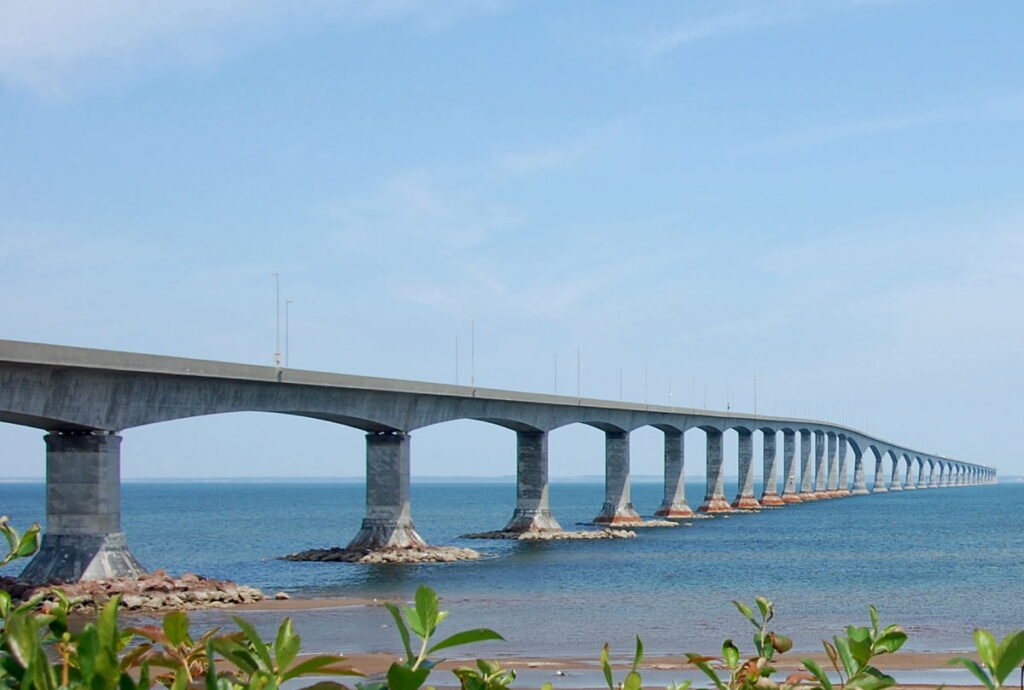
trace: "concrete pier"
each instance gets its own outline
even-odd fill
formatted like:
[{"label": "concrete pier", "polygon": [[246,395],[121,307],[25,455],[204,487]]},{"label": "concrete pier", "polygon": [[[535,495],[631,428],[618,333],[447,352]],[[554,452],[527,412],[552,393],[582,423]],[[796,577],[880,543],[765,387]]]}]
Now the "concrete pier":
[{"label": "concrete pier", "polygon": [[869,493],[866,483],[863,454],[861,450],[854,448],[854,454],[855,458],[854,463],[854,480],[852,492],[853,495],[864,495]]},{"label": "concrete pier", "polygon": [[714,513],[733,512],[732,508],[724,494],[723,438],[723,433],[716,429],[705,429],[707,439],[706,466],[706,493],[703,504],[697,509],[700,513]]},{"label": "concrete pier", "polygon": [[618,430],[605,430],[605,501],[599,514],[593,521],[598,524],[611,525],[636,524],[642,521],[631,503],[630,474],[630,457],[629,432]]},{"label": "concrete pier", "polygon": [[54,579],[73,581],[139,576],[146,572],[130,552],[120,522],[120,455],[121,435],[102,431],[50,432],[44,437],[46,448],[46,528],[39,551],[21,573],[21,578],[30,582],[44,582]]},{"label": "concrete pier", "polygon": [[809,501],[817,499],[814,487],[814,469],[812,464],[811,455],[812,436],[810,431],[806,430],[800,430],[800,491],[799,496],[802,501]]},{"label": "concrete pier", "polygon": [[370,550],[424,548],[427,544],[416,531],[411,515],[410,488],[410,435],[399,431],[382,431],[366,433],[366,513],[359,531],[346,548],[350,550]]},{"label": "concrete pier", "polygon": [[916,458],[917,468],[917,487],[922,489],[929,487],[929,478],[925,472],[925,462],[922,458],[918,457]]},{"label": "concrete pier", "polygon": [[896,491],[902,491],[903,489],[900,477],[900,461],[898,456],[894,455],[889,455],[892,459],[891,473],[890,478],[889,491],[895,492]]},{"label": "concrete pier", "polygon": [[837,496],[844,497],[851,495],[849,486],[848,457],[848,446],[846,434],[837,434],[837,455],[838,459]]},{"label": "concrete pier", "polygon": [[815,481],[814,486],[815,497],[819,499],[827,499],[831,497],[827,490],[827,468],[825,456],[825,433],[819,430],[814,432]]},{"label": "concrete pier", "polygon": [[938,463],[934,461],[929,461],[929,467],[928,488],[935,488],[938,486],[937,467]]},{"label": "concrete pier", "polygon": [[763,429],[763,488],[760,502],[762,506],[779,506],[785,503],[778,493],[777,488],[778,484],[777,453],[777,435],[774,430]]},{"label": "concrete pier", "polygon": [[503,530],[507,532],[558,532],[562,529],[552,514],[549,501],[548,460],[548,433],[541,431],[517,431],[517,480],[516,507],[511,519]]},{"label": "concrete pier", "polygon": [[903,482],[903,486],[904,490],[916,490],[917,486],[913,476],[913,466],[914,462],[912,457],[908,455],[903,456],[906,462],[905,476]]},{"label": "concrete pier", "polygon": [[783,449],[784,483],[783,492],[781,498],[784,503],[800,503],[801,501],[797,487],[797,468],[795,464],[796,447],[795,432],[788,429],[783,429]]},{"label": "concrete pier", "polygon": [[827,479],[826,490],[830,498],[839,497],[838,475],[837,454],[837,435],[833,432],[826,433],[827,442],[826,451],[827,473]]},{"label": "concrete pier", "polygon": [[886,493],[888,490],[885,484],[884,473],[884,461],[882,456],[876,456],[875,463],[875,469],[873,485],[871,489],[872,493]]},{"label": "concrete pier", "polygon": [[736,509],[756,509],[761,507],[754,495],[754,471],[752,433],[749,429],[737,428],[738,438],[738,494],[731,506]]},{"label": "concrete pier", "polygon": [[664,495],[662,503],[655,513],[657,517],[674,518],[685,518],[693,516],[694,512],[687,502],[685,495],[685,446],[683,433],[676,429],[663,429],[664,437]]}]

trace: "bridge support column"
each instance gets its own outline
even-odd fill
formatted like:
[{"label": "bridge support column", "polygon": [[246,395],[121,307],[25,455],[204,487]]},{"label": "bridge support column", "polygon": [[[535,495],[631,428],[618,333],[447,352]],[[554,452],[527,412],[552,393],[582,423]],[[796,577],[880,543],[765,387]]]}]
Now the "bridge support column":
[{"label": "bridge support column", "polygon": [[693,516],[694,512],[688,504],[685,497],[685,478],[684,465],[685,453],[683,432],[673,429],[664,429],[664,497],[662,503],[656,512],[655,516],[670,518],[684,518]]},{"label": "bridge support column", "polygon": [[756,509],[761,507],[754,495],[754,473],[752,432],[744,429],[738,429],[738,494],[732,504],[733,509]]},{"label": "bridge support column", "polygon": [[928,488],[936,488],[938,480],[936,475],[936,471],[937,463],[930,461],[929,466]]},{"label": "bridge support column", "polygon": [[46,452],[46,529],[40,549],[21,574],[23,580],[40,583],[56,579],[70,582],[142,575],[146,572],[128,549],[120,523],[120,453],[121,435],[97,431],[93,432],[50,432],[45,436]]},{"label": "bridge support column", "polygon": [[904,490],[916,490],[916,483],[913,478],[913,468],[914,462],[913,458],[907,456],[906,459],[907,462],[905,476],[903,484]]},{"label": "bridge support column", "polygon": [[863,457],[862,451],[858,448],[854,448],[854,482],[852,492],[853,495],[863,495],[869,493],[866,483],[865,476]]},{"label": "bridge support column", "polygon": [[529,532],[561,532],[561,527],[552,515],[549,502],[548,459],[548,433],[543,431],[517,431],[517,499],[515,512],[503,531],[520,533]]},{"label": "bridge support column", "polygon": [[826,490],[830,498],[839,497],[837,454],[837,435],[833,432],[826,433],[827,443],[826,457],[827,463],[827,479]]},{"label": "bridge support column", "polygon": [[872,488],[872,493],[884,493],[888,491],[884,478],[884,463],[882,457],[876,455],[875,464],[875,469],[874,480]]},{"label": "bridge support column", "polygon": [[837,453],[838,459],[837,463],[838,467],[837,480],[837,496],[844,497],[851,495],[849,487],[848,458],[848,445],[846,436],[843,434],[837,434]]},{"label": "bridge support column", "polygon": [[815,444],[815,482],[814,487],[815,497],[819,499],[827,499],[832,497],[827,490],[827,474],[828,472],[825,455],[825,433],[821,431],[814,431]]},{"label": "bridge support column", "polygon": [[889,487],[889,491],[902,491],[903,489],[900,478],[899,466],[900,462],[898,457],[890,455],[893,457],[893,462],[891,472],[891,479]]},{"label": "bridge support column", "polygon": [[783,460],[784,484],[782,496],[782,501],[787,504],[792,503],[800,503],[801,499],[797,490],[797,469],[794,462],[795,456],[795,432],[788,430],[783,430]]},{"label": "bridge support column", "polygon": [[366,435],[367,452],[366,461],[366,513],[360,530],[346,548],[350,550],[371,550],[417,548],[426,548],[426,543],[416,531],[411,515],[410,486],[410,436],[402,431],[387,432],[371,432]]},{"label": "bridge support column", "polygon": [[814,485],[813,469],[811,457],[811,432],[806,430],[800,430],[800,492],[799,496],[802,501],[816,500]]},{"label": "bridge support column", "polygon": [[723,432],[713,429],[707,429],[706,477],[706,495],[703,503],[697,511],[704,513],[713,513],[732,512],[732,508],[724,494],[723,438]]},{"label": "bridge support column", "polygon": [[631,502],[630,477],[629,433],[624,431],[605,431],[605,449],[606,453],[605,486],[606,495],[604,504],[598,516],[594,518],[594,523],[610,525],[635,524],[641,521]]},{"label": "bridge support column", "polygon": [[760,501],[762,506],[775,506],[784,505],[784,500],[778,495],[777,488],[778,481],[777,460],[777,439],[776,432],[772,430],[762,430],[763,436],[763,489]]},{"label": "bridge support column", "polygon": [[916,485],[918,489],[928,488],[929,484],[928,479],[925,474],[925,461],[919,458],[917,460],[917,481]]}]

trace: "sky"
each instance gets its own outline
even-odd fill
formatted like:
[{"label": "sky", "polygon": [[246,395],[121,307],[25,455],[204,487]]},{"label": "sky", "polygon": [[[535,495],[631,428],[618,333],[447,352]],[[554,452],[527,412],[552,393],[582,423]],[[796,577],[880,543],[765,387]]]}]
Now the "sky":
[{"label": "sky", "polygon": [[[1024,4],[1011,0],[973,3],[914,0],[615,2],[391,1],[286,3],[267,0],[99,0],[89,3],[0,1],[0,338],[272,365],[277,317],[274,272],[288,306],[288,359],[295,368],[444,382],[458,382],[539,392],[576,392],[577,351],[583,396],[746,411],[758,412],[829,419],[915,448],[1024,474],[1019,438],[1024,349]],[[362,476],[362,432],[314,420],[250,413],[176,421],[125,431],[121,469],[125,478]],[[514,475],[514,433],[479,422],[453,422],[413,432],[413,476]],[[602,474],[604,437],[597,429],[573,425],[550,434],[552,476]],[[0,477],[43,477],[45,464],[41,431],[0,424]],[[647,428],[633,433],[633,473],[661,473],[661,433]],[[687,474],[703,475],[703,433],[687,433]]]}]

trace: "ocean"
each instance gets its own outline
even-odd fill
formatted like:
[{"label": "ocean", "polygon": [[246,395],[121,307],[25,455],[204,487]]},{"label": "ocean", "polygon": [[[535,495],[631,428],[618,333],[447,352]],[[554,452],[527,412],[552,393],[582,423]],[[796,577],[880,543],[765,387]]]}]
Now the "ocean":
[{"label": "ocean", "polygon": [[[901,623],[910,635],[906,650],[943,651],[971,648],[971,629],[983,625],[1001,634],[1024,626],[1024,483],[922,490],[819,501],[749,514],[693,520],[679,527],[642,529],[637,539],[541,543],[460,540],[462,533],[501,528],[513,512],[515,487],[512,483],[419,483],[413,482],[413,514],[419,532],[432,544],[471,546],[488,554],[485,560],[450,564],[398,566],[286,562],[277,557],[302,549],[346,544],[358,528],[364,508],[363,486],[354,483],[238,482],[124,483],[122,492],[123,522],[130,547],[145,566],[235,580],[271,593],[282,590],[296,597],[410,597],[420,583],[436,588],[451,614],[448,630],[488,625],[502,633],[508,642],[482,644],[478,653],[491,656],[597,656],[604,641],[626,655],[639,633],[651,655],[715,650],[726,636],[749,643],[751,630],[729,602],[763,595],[776,602],[776,631],[793,636],[798,650],[813,650],[847,624],[868,624],[867,604],[877,605],[884,623]],[[292,615],[309,651],[356,652],[397,651],[399,642],[383,607],[349,607],[298,611]],[[604,500],[601,483],[553,483],[551,505],[564,529],[593,518]],[[0,483],[0,511],[21,527],[44,518],[43,483]],[[635,483],[632,500],[640,513],[650,515],[661,501],[661,484]],[[277,612],[249,612],[246,616],[268,631],[283,615]],[[225,612],[211,611],[192,614],[202,625],[226,621]],[[703,482],[687,484],[687,499],[695,507],[703,494]]]}]

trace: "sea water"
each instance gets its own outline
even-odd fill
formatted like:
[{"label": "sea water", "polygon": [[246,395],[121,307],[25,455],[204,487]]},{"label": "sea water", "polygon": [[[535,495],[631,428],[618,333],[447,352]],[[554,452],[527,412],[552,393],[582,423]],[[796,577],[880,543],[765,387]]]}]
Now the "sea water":
[{"label": "sea water", "polygon": [[[813,650],[848,623],[868,624],[867,604],[877,605],[884,623],[901,623],[910,636],[906,649],[943,651],[970,648],[972,628],[980,625],[1001,632],[1024,628],[1024,483],[921,490],[819,501],[781,508],[684,522],[681,527],[639,529],[637,539],[541,543],[462,540],[462,533],[500,528],[511,517],[516,491],[512,483],[413,483],[413,514],[419,532],[432,544],[470,546],[486,553],[485,560],[448,564],[389,566],[281,561],[278,556],[307,548],[343,545],[356,533],[364,510],[364,488],[356,483],[228,482],[125,483],[122,491],[123,523],[131,549],[146,567],[225,578],[298,597],[368,597],[409,599],[420,583],[437,589],[451,613],[449,630],[487,625],[501,632],[508,642],[482,645],[479,654],[595,657],[604,641],[626,656],[639,633],[651,655],[714,650],[726,636],[747,642],[752,630],[729,602],[764,595],[776,603],[775,629],[794,638],[798,649]],[[396,651],[399,642],[385,610],[378,606],[301,610],[293,615],[309,651]],[[551,508],[567,530],[596,516],[603,500],[603,485],[596,483],[553,483]],[[45,517],[43,483],[0,483],[0,511],[21,527]],[[654,483],[635,483],[632,501],[640,513],[650,515],[660,503],[662,487]],[[282,615],[277,612],[249,612],[247,617],[269,630]],[[204,625],[227,620],[223,611],[196,613],[193,618]],[[699,505],[703,484],[686,486],[691,505]]]}]

